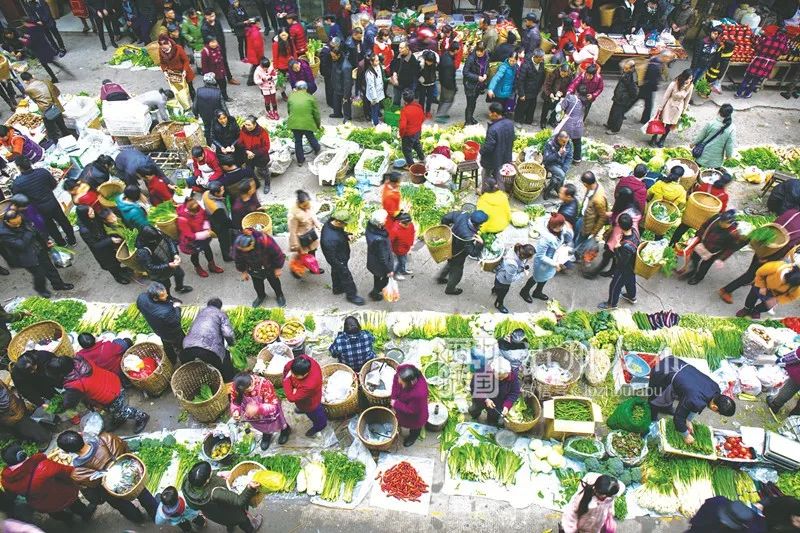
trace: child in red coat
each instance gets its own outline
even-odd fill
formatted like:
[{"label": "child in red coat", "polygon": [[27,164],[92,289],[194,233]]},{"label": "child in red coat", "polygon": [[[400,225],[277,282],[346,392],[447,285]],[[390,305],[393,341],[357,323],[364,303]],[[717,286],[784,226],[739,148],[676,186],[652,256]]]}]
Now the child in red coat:
[{"label": "child in red coat", "polygon": [[144,180],[147,185],[150,202],[154,207],[166,201],[171,201],[173,197],[174,186],[168,183],[156,173],[152,173],[144,176]]},{"label": "child in red coat", "polygon": [[415,228],[413,224],[411,216],[407,213],[400,213],[389,228],[389,236],[392,251],[397,259],[394,278],[397,280],[405,280],[404,275],[409,275],[414,273],[407,268],[408,255],[415,240]]}]

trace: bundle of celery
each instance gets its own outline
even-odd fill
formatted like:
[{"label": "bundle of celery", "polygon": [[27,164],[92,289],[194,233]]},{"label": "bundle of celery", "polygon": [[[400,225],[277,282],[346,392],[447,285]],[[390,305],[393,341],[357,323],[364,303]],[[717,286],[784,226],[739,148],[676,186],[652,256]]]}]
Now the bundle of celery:
[{"label": "bundle of celery", "polygon": [[482,442],[476,445],[466,444],[452,448],[449,453],[448,460],[448,465],[451,475],[465,480],[476,481],[496,480],[506,486],[514,484],[516,473],[521,467],[523,463],[522,459],[512,451],[497,445],[486,442]]},{"label": "bundle of celery", "polygon": [[325,481],[321,497],[327,501],[336,501],[341,498],[344,502],[348,503],[352,502],[354,490],[356,485],[365,478],[366,473],[366,469],[364,464],[358,461],[352,460],[342,453],[337,451],[323,451],[322,454],[324,460],[325,474]]}]

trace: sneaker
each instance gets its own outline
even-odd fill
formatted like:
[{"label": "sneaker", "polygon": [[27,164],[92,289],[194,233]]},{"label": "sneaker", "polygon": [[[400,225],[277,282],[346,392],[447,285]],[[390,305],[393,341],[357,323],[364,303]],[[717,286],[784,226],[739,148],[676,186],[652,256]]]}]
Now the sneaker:
[{"label": "sneaker", "polygon": [[615,306],[611,306],[608,302],[602,302],[597,305],[598,310],[599,309],[604,310],[613,310],[617,308]]},{"label": "sneaker", "polygon": [[144,430],[148,423],[150,419],[149,415],[145,413],[143,418],[142,419],[137,421],[134,428],[134,433],[137,434],[141,433]]},{"label": "sneaker", "polygon": [[412,275],[415,273],[411,270],[406,269],[404,272],[401,273],[404,275]]},{"label": "sneaker", "polygon": [[176,288],[176,291],[181,294],[185,294],[190,292],[194,289],[192,287],[187,285],[184,285],[181,287]]},{"label": "sneaker", "polygon": [[728,292],[723,288],[719,289],[718,293],[721,299],[727,304],[732,304],[733,302],[732,294]]},{"label": "sneaker", "polygon": [[394,277],[395,280],[399,281],[403,281],[407,278],[401,274],[395,274]]},{"label": "sneaker", "polygon": [[626,295],[627,294],[622,294],[621,296],[623,299],[631,304],[636,304],[637,300],[635,297],[632,298]]}]

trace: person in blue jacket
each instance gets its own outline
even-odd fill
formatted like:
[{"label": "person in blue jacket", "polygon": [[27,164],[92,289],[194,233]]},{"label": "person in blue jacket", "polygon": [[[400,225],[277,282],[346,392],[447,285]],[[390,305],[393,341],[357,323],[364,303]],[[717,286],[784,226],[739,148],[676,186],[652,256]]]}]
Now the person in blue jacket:
[{"label": "person in blue jacket", "polygon": [[140,201],[141,195],[141,189],[136,185],[127,185],[124,190],[122,195],[119,195],[116,200],[116,205],[122,218],[123,223],[130,228],[139,229],[149,224],[145,208]]},{"label": "person in blue jacket", "polygon": [[517,56],[512,54],[499,67],[496,73],[492,78],[488,86],[487,95],[490,99],[500,102],[503,106],[506,112],[512,112],[514,105],[514,92],[517,68]]},{"label": "person in blue jacket", "polygon": [[[713,411],[727,417],[734,416],[736,409],[736,404],[731,398],[721,393],[720,388],[713,379],[685,361],[673,356],[661,358],[651,373],[649,383],[651,395],[649,400],[654,421],[660,411],[672,414],[676,430],[683,435],[686,444],[694,443],[692,420],[707,407]],[[677,408],[674,408],[674,401],[678,402]]]},{"label": "person in blue jacket", "polygon": [[137,171],[142,167],[146,167],[152,165],[159,169],[159,177],[164,178],[166,177],[151,157],[135,148],[129,147],[124,147],[117,156],[115,160],[115,166],[117,171],[117,175],[121,177],[126,184],[139,184],[140,176]]},{"label": "person in blue jacket", "polygon": [[488,215],[479,209],[471,213],[454,211],[447,214],[441,219],[441,224],[449,226],[452,231],[452,255],[437,278],[438,284],[447,284],[445,295],[459,295],[463,293],[463,289],[457,287],[463,276],[464,263],[468,255],[478,256],[483,246],[483,241],[479,234],[480,228],[488,219]]},{"label": "person in blue jacket", "polygon": [[543,159],[542,163],[548,174],[548,182],[542,194],[542,199],[547,200],[550,194],[558,192],[563,184],[567,173],[573,161],[573,145],[568,132],[561,130],[546,143],[543,152]]}]

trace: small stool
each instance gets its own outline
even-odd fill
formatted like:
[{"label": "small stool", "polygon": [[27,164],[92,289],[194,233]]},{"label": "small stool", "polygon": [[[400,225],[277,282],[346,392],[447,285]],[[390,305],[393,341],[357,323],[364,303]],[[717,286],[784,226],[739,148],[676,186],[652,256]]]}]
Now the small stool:
[{"label": "small stool", "polygon": [[456,186],[456,190],[460,190],[464,179],[470,180],[474,179],[475,185],[475,189],[477,190],[479,186],[479,166],[477,161],[465,161],[457,164],[457,171],[452,183]]},{"label": "small stool", "polygon": [[762,198],[773,189],[777,185],[786,181],[793,179],[793,177],[785,173],[775,171],[770,179],[766,181],[761,190],[760,198]]}]

